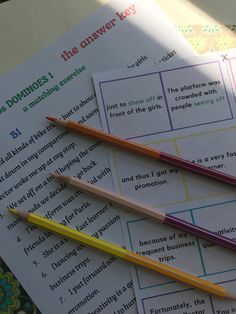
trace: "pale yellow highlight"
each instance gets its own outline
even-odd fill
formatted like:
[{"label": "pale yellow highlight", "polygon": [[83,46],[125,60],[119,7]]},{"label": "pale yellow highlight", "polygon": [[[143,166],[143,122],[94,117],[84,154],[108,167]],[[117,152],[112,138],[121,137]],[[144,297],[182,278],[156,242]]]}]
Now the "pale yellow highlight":
[{"label": "pale yellow highlight", "polygon": [[[186,200],[189,201],[191,199],[189,193],[188,186],[185,175],[185,171],[182,169],[178,169],[180,170],[183,183],[184,188],[184,192],[186,196]],[[181,156],[180,155],[180,152],[178,146],[176,142],[176,139],[173,140],[175,148],[177,153],[177,157]]]},{"label": "pale yellow highlight", "polygon": [[[201,197],[191,198],[189,195],[186,179],[183,174],[182,179],[186,196],[186,199],[181,201],[173,202],[165,202],[153,205],[152,207],[156,208],[162,206],[168,206],[178,204],[183,204],[189,201],[207,199],[214,196],[226,195],[235,192],[235,189],[233,188],[229,191],[225,192],[213,193],[209,195]],[[200,135],[213,134],[219,132],[225,131],[232,130],[236,131],[236,127],[227,127],[229,128],[224,128],[212,130],[195,134],[188,135],[176,137],[171,138],[173,139],[168,139],[157,141],[153,141],[144,143],[144,145],[150,145],[162,143],[167,142],[174,142],[175,147],[177,152],[177,156],[179,156],[179,150],[177,144],[177,140],[187,138],[196,137]],[[115,167],[116,174],[118,178],[118,182],[119,186],[120,194],[122,194],[122,186],[120,182],[120,177],[118,164],[116,154],[117,156],[117,150],[113,150],[113,156]]]}]

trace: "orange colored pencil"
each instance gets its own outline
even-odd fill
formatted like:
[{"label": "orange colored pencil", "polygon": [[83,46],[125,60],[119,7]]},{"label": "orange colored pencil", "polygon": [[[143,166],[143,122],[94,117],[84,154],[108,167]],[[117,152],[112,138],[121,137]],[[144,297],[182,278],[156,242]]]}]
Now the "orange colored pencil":
[{"label": "orange colored pencil", "polygon": [[68,120],[64,120],[53,117],[47,117],[48,120],[56,123],[63,126],[80,133],[115,145],[121,148],[134,152],[157,159],[171,164],[182,168],[186,170],[194,172],[210,177],[219,181],[227,183],[236,186],[236,177],[231,175],[214,170],[189,161],[157,150],[146,146],[147,145],[138,144],[134,142],[126,140],[120,137],[113,135],[107,133],[74,121]]}]

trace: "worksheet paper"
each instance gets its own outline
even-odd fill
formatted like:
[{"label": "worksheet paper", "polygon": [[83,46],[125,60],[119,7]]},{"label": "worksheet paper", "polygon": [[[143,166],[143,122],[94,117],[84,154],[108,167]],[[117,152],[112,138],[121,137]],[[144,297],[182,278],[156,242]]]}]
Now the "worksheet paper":
[{"label": "worksheet paper", "polygon": [[[227,53],[215,54],[205,57],[198,57],[160,66],[144,67],[130,71],[125,70],[94,74],[94,79],[102,124],[105,131],[191,161],[236,176],[236,135],[235,118],[236,110],[234,94],[236,87],[235,77],[236,69],[236,51]],[[111,155],[111,166],[115,190],[123,196],[127,196],[167,213],[214,231],[231,238],[236,238],[235,210],[236,206],[235,188],[206,177],[188,172],[169,164],[127,152],[115,147]],[[233,252],[175,229],[147,219],[143,216],[121,210],[126,246],[136,253],[179,268],[210,281],[218,283],[236,293],[236,256]],[[154,314],[169,313],[196,314],[217,313],[236,313],[236,302],[213,297],[191,287],[139,267],[133,267],[132,273],[139,313]]]},{"label": "worksheet paper", "polygon": [[[65,119],[70,118],[97,128],[101,128],[91,75],[97,71],[137,66],[149,60],[159,61],[164,60],[172,53],[174,57],[192,54],[192,50],[181,36],[164,16],[153,1],[112,1],[94,14],[78,27],[22,65],[0,79],[1,92],[0,109],[1,146],[0,161],[0,197],[1,203],[0,226],[0,254],[44,314],[103,313],[136,313],[137,309],[128,265],[123,261],[44,231],[39,230],[8,213],[7,208],[15,207],[22,210],[29,210],[55,220],[79,230],[121,245],[123,244],[122,231],[118,211],[110,204],[91,197],[57,182],[48,175],[54,171],[68,175],[74,175],[95,184],[113,189],[111,175],[106,150],[100,142],[70,132],[47,121],[46,116],[51,115]],[[170,44],[167,34],[173,36]]]}]

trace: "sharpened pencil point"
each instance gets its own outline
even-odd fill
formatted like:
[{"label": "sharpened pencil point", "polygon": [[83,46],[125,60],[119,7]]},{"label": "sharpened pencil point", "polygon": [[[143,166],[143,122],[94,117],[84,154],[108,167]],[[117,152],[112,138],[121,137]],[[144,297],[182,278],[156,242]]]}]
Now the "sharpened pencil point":
[{"label": "sharpened pencil point", "polygon": [[61,119],[49,116],[48,116],[46,117],[49,121],[54,122],[59,125],[64,126],[64,127],[67,126],[67,122],[69,121]]},{"label": "sharpened pencil point", "polygon": [[49,173],[49,175],[55,178],[61,177],[60,176],[60,175],[56,173]]},{"label": "sharpened pencil point", "polygon": [[57,118],[49,116],[45,117],[50,121],[54,122],[58,119]]},{"label": "sharpened pencil point", "polygon": [[27,212],[25,212],[19,211],[14,208],[10,208],[9,211],[10,212],[13,214],[17,215],[18,216],[23,219],[27,220],[29,215]]},{"label": "sharpened pencil point", "polygon": [[70,178],[69,176],[59,175],[61,174],[55,173],[50,173],[50,175],[61,182],[68,184],[67,183],[69,182]]},{"label": "sharpened pencil point", "polygon": [[230,292],[231,291],[226,290],[225,297],[232,300],[236,300],[236,295],[235,294]]},{"label": "sharpened pencil point", "polygon": [[10,212],[13,214],[17,214],[17,210],[15,208],[12,208],[8,209],[9,211]]}]

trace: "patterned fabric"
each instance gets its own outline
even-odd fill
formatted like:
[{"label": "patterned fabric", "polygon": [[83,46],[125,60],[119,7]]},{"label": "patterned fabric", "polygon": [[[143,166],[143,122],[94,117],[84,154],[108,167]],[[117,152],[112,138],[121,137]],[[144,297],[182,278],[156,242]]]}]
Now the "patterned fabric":
[{"label": "patterned fabric", "polygon": [[0,259],[0,313],[3,314],[40,314],[36,307],[33,303],[30,298],[23,289],[10,271],[5,263]]},{"label": "patterned fabric", "polygon": [[236,25],[221,25],[215,24],[217,25],[177,25],[177,28],[192,46],[198,54],[202,54],[210,52],[228,50],[236,47]]},{"label": "patterned fabric", "polygon": [[[187,40],[199,54],[223,50],[227,50],[236,47],[236,25],[228,25],[224,26],[218,25],[177,25],[178,30],[180,31]],[[40,313],[24,290],[13,276],[0,257],[0,313],[3,314],[41,314]]]}]

